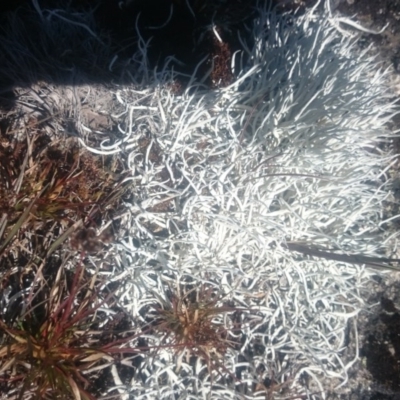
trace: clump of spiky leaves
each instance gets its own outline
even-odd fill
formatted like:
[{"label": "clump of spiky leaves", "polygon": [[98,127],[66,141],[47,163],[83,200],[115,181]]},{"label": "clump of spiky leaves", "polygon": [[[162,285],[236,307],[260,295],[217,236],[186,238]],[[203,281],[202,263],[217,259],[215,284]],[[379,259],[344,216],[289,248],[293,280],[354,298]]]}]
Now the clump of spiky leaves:
[{"label": "clump of spiky leaves", "polygon": [[116,357],[126,354],[134,354],[138,351],[130,346],[133,333],[99,331],[99,324],[106,324],[113,320],[113,313],[100,312],[99,308],[105,309],[113,306],[113,293],[102,295],[100,284],[96,276],[89,277],[85,272],[84,267],[80,264],[69,281],[63,266],[59,270],[48,292],[46,283],[40,291],[45,291],[48,297],[44,302],[36,301],[34,296],[27,295],[28,306],[25,313],[13,322],[0,321],[1,344],[0,349],[0,368],[1,380],[8,385],[9,398],[28,399],[76,399],[93,400],[95,389],[89,379],[95,377],[96,371],[100,371],[114,364]]},{"label": "clump of spiky leaves", "polygon": [[106,169],[101,161],[90,153],[81,151],[74,140],[53,141],[45,134],[37,131],[32,126],[30,131],[32,135],[29,141],[19,141],[10,134],[2,134],[0,148],[0,155],[3,160],[1,170],[3,178],[0,182],[0,210],[3,215],[0,230],[5,239],[0,249],[0,254],[15,237],[17,232],[13,227],[38,230],[49,230],[55,222],[59,227],[65,227],[78,220],[90,217],[92,221],[96,219],[101,221],[102,210],[112,207],[118,200],[117,194],[121,194],[121,189],[118,184],[114,171],[119,167],[115,164]]},{"label": "clump of spiky leaves", "polygon": [[224,322],[224,316],[228,313],[233,313],[239,309],[223,302],[220,294],[213,287],[203,284],[196,287],[192,285],[179,284],[174,288],[169,290],[165,297],[155,296],[160,300],[158,304],[152,306],[153,312],[153,318],[152,325],[156,331],[162,334],[161,347],[168,347],[174,350],[177,356],[176,369],[179,370],[183,360],[189,364],[192,359],[205,361],[209,372],[215,370],[219,373],[226,371],[223,364],[223,359],[229,349],[235,348],[238,344],[234,339],[229,329]]},{"label": "clump of spiky leaves", "polygon": [[[52,129],[44,120],[31,118],[25,124],[15,116],[10,119],[9,126],[0,131],[0,280],[4,290],[0,290],[1,301],[7,301],[8,293],[23,292],[29,285],[38,270],[53,263],[59,265],[58,260],[50,260],[49,256],[78,226],[84,227],[83,231],[96,232],[94,228],[101,227],[111,214],[120,209],[126,186],[123,182],[123,165],[113,157],[99,157],[79,148],[76,139],[58,139],[51,135]],[[105,248],[104,243],[113,240],[112,230],[110,226],[108,238],[94,245],[81,240],[71,248],[89,253],[99,252]]]}]

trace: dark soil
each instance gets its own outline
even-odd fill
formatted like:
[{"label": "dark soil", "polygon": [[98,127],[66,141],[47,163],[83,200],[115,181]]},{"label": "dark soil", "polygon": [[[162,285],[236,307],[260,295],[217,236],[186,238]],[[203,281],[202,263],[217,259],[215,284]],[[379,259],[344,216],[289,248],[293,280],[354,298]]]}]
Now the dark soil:
[{"label": "dark soil", "polygon": [[378,317],[376,322],[378,329],[368,335],[362,349],[362,354],[367,361],[366,365],[376,382],[375,389],[378,393],[400,395],[400,366],[399,362],[400,358],[400,315],[392,300],[382,296]]},{"label": "dark soil", "polygon": [[[362,315],[359,319],[360,347],[360,361],[354,369],[352,378],[349,383],[349,388],[350,398],[356,400],[400,400],[400,309],[399,304],[400,296],[400,286],[398,274],[391,274],[376,282],[371,282],[371,304],[375,299],[380,302],[373,307],[367,315]],[[348,399],[349,397],[343,396],[336,397],[332,395],[332,398]]]},{"label": "dark soil", "polygon": [[[125,68],[135,68],[135,61],[131,59],[137,50],[147,42],[147,54],[150,69],[161,69],[166,65],[179,73],[184,86],[194,73],[196,78],[211,87],[223,86],[232,82],[233,78],[230,68],[231,55],[241,47],[237,32],[251,47],[251,39],[246,28],[254,14],[256,0],[211,0],[205,1],[189,0],[185,1],[171,0],[124,1],[108,0],[47,0],[39,1],[41,10],[62,8],[67,16],[75,12],[91,13],[94,18],[94,29],[106,44],[106,50],[96,43],[90,43],[81,32],[68,29],[63,37],[53,39],[46,36],[46,26],[42,22],[30,1],[20,0],[16,2],[3,2],[0,6],[0,56],[9,64],[0,69],[0,100],[3,107],[13,108],[9,103],[13,101],[12,87],[16,85],[23,86],[39,80],[61,84],[74,82],[78,83],[120,81],[132,81]],[[20,43],[31,57],[25,57],[24,61],[25,65],[13,64],[6,43],[10,38],[10,32],[23,38],[24,42]],[[108,64],[115,55],[119,56],[110,72]],[[218,33],[223,42],[217,41],[214,31]],[[70,43],[78,44],[70,49]],[[28,38],[26,31],[31,32]]]}]

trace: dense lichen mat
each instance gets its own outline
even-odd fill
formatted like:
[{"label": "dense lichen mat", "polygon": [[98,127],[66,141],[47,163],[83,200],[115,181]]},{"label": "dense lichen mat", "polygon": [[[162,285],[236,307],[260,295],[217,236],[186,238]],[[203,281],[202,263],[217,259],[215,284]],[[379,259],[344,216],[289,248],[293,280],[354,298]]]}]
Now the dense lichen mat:
[{"label": "dense lichen mat", "polygon": [[[23,398],[34,398],[38,385],[44,399],[60,388],[74,398],[97,396],[139,399],[253,399],[324,398],[327,387],[344,386],[358,356],[356,315],[365,307],[366,286],[374,272],[361,263],[332,260],[296,250],[305,248],[373,258],[391,257],[396,234],[387,228],[388,206],[392,200],[388,172],[395,157],[388,148],[392,133],[385,127],[395,110],[384,71],[364,52],[342,34],[323,11],[310,10],[301,16],[282,15],[261,6],[250,28],[251,41],[241,37],[242,51],[231,55],[232,71],[239,71],[228,85],[218,88],[178,74],[166,66],[150,70],[146,61],[147,44],[143,41],[124,71],[131,83],[71,85],[48,84],[42,81],[15,89],[19,101],[8,117],[10,128],[2,131],[0,157],[8,163],[1,163],[1,271],[3,283],[2,324],[1,372],[7,400],[24,389]],[[39,350],[50,342],[49,328],[27,317],[37,310],[78,335],[79,341],[62,335],[66,348],[55,354],[71,369],[46,381],[39,373],[27,383],[20,376],[26,366],[50,361]],[[72,17],[42,10],[50,30],[70,26]],[[15,353],[23,346],[29,356],[24,364],[6,359]],[[81,21],[72,25],[96,42],[97,35]],[[50,292],[61,298],[41,308]],[[85,349],[85,358],[76,358],[76,348]],[[32,324],[40,331],[41,341],[30,331]],[[210,28],[218,41],[222,41],[216,26]],[[60,284],[72,300],[64,300]],[[28,343],[34,343],[35,350],[30,353]],[[78,366],[83,376],[74,375]],[[86,315],[81,304],[91,310]],[[110,70],[116,63],[110,57]],[[21,274],[18,263],[25,263]]]}]

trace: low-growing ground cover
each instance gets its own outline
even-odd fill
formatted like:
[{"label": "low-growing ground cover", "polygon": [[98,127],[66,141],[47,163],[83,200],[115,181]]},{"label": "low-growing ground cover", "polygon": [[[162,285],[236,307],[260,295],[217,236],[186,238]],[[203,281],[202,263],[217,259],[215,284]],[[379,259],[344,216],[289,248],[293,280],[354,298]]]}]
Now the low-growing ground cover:
[{"label": "low-growing ground cover", "polygon": [[[247,8],[238,0],[236,11],[224,19],[226,6],[206,8],[197,2],[171,2],[165,23],[169,23],[175,7],[193,16],[200,34],[190,40],[207,40],[211,50],[190,74],[177,54],[155,56],[147,34],[163,27],[137,17],[131,43],[125,43],[117,58],[109,32],[99,29],[90,11],[48,8],[36,1],[33,6],[8,17],[10,31],[2,36],[0,51],[7,61],[1,79],[13,87],[13,103],[4,104],[0,146],[0,268],[2,287],[0,365],[2,396],[8,398],[281,399],[323,399],[347,385],[359,356],[357,315],[368,308],[368,289],[377,267],[394,267],[396,232],[390,227],[396,211],[390,172],[398,157],[390,146],[394,134],[386,127],[396,109],[385,71],[379,69],[374,58],[343,36],[323,7],[310,9],[301,15],[278,13],[266,4],[258,4],[232,44],[238,14]],[[37,41],[24,35],[23,17],[30,14]],[[125,54],[126,46],[134,46],[128,58]],[[33,71],[23,82],[23,71]]]}]

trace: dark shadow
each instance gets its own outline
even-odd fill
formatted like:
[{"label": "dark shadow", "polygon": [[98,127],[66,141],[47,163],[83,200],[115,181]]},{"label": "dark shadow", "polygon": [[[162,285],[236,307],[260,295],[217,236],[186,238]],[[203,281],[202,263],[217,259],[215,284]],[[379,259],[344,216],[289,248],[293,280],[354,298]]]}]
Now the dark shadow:
[{"label": "dark shadow", "polygon": [[[4,110],[13,108],[15,100],[14,87],[27,87],[36,82],[46,82],[61,85],[74,85],[104,83],[131,83],[133,76],[137,82],[145,81],[142,72],[165,68],[177,72],[181,79],[195,75],[211,87],[230,83],[233,78],[230,66],[231,58],[235,51],[243,48],[239,38],[246,42],[251,42],[251,24],[257,0],[85,0],[14,0],[2,2],[0,21],[0,107]],[[216,30],[222,41],[217,40]]]}]

